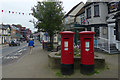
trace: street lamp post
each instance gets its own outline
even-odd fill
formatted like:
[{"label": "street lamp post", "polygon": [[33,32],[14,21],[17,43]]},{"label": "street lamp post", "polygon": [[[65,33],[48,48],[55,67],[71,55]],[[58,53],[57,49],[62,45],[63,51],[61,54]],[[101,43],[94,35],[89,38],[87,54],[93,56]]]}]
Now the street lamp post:
[{"label": "street lamp post", "polygon": [[75,25],[76,24],[77,24],[76,20],[76,16],[74,15],[70,15],[68,16],[74,17],[74,21],[73,25],[75,34],[74,37],[74,42],[76,46],[77,44],[77,29]]}]

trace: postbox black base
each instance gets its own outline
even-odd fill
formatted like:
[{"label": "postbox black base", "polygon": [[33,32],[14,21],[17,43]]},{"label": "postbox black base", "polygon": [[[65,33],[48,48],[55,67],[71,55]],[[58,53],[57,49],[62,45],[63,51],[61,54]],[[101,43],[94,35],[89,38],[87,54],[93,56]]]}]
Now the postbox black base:
[{"label": "postbox black base", "polygon": [[71,75],[74,71],[74,65],[72,64],[61,64],[61,73],[64,75]]},{"label": "postbox black base", "polygon": [[94,73],[94,65],[88,65],[80,64],[80,72],[83,74],[90,74]]}]

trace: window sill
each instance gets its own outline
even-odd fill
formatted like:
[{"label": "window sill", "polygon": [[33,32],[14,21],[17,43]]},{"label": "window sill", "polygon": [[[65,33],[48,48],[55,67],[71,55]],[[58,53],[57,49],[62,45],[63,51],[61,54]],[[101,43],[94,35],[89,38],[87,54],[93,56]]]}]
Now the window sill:
[{"label": "window sill", "polygon": [[87,17],[87,19],[90,19],[92,17]]},{"label": "window sill", "polygon": [[93,16],[96,17],[100,17],[98,14],[97,16]]}]

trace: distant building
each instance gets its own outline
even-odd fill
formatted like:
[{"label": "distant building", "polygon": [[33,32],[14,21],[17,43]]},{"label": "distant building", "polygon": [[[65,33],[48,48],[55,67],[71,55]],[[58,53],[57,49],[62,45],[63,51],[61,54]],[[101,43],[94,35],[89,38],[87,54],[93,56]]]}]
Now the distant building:
[{"label": "distant building", "polygon": [[14,25],[12,25],[11,28],[11,38],[14,39],[20,39],[20,37],[19,30],[21,30]]},{"label": "distant building", "polygon": [[10,31],[10,26],[9,25],[5,25],[1,24],[0,27],[0,44],[4,44],[5,42],[9,42],[10,38],[11,40]]},{"label": "distant building", "polygon": [[79,19],[76,19],[76,14],[79,13],[79,12],[84,5],[84,4],[85,3],[81,2],[79,3],[70,10],[64,17],[65,30],[73,30],[74,28],[74,26],[75,22],[79,22]]}]

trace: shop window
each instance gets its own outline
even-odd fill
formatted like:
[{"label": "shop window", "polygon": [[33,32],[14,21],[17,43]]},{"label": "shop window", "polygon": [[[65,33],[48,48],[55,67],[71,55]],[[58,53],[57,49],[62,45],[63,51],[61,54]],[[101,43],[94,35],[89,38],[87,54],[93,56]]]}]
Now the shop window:
[{"label": "shop window", "polygon": [[106,35],[107,33],[107,28],[105,26],[103,29],[103,35]]},{"label": "shop window", "polygon": [[87,18],[91,18],[91,8],[90,6],[87,10]]},{"label": "shop window", "polygon": [[88,26],[87,31],[91,31],[91,27],[89,27]]},{"label": "shop window", "polygon": [[94,8],[94,17],[99,17],[99,5],[95,5]]}]

